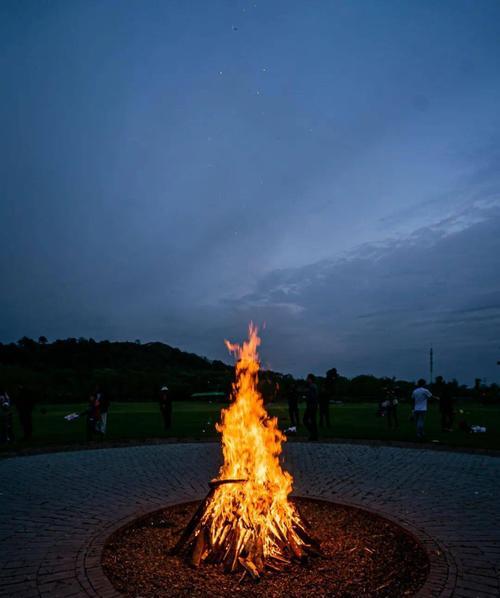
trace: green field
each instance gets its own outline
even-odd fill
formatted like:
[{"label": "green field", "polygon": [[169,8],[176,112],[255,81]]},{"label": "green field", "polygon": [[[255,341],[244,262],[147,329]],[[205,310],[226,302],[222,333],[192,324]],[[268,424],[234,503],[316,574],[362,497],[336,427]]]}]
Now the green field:
[{"label": "green field", "polygon": [[[113,403],[108,418],[107,441],[141,440],[166,437],[192,440],[215,439],[219,436],[214,426],[220,415],[221,404],[202,402],[175,402],[173,409],[173,425],[168,434],[164,433],[157,403],[137,403]],[[388,430],[386,419],[375,416],[376,408],[375,403],[345,403],[330,407],[332,425],[330,429],[320,429],[320,439],[360,439],[390,441],[415,441],[414,424],[409,420],[410,404],[399,404],[399,428],[395,431]],[[463,409],[465,413],[457,415],[453,433],[441,433],[438,407],[433,403],[427,416],[426,427],[426,441],[434,441],[451,446],[490,449],[500,449],[500,407],[482,405],[468,401],[457,405],[457,409]],[[20,441],[0,447],[0,452],[58,445],[84,444],[86,440],[85,417],[69,422],[62,417],[70,412],[84,411],[85,404],[39,405],[35,410],[33,419],[34,437],[30,443]],[[281,403],[268,404],[269,413],[278,417],[280,429],[284,429],[289,426],[287,406]],[[480,434],[468,434],[457,429],[458,419],[466,419],[467,423],[487,426],[487,432]],[[306,439],[306,431],[302,425],[297,436],[291,437],[290,441]],[[15,413],[15,431],[18,439],[22,436]],[[304,408],[301,404],[301,417]]]}]

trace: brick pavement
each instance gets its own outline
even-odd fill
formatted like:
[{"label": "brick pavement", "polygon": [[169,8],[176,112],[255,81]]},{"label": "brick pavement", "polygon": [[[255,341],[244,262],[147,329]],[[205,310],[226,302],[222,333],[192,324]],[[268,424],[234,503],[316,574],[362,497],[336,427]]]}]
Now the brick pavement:
[{"label": "brick pavement", "polygon": [[[60,453],[0,460],[0,597],[44,597],[97,596],[110,598],[117,595],[103,574],[100,565],[100,552],[106,538],[114,530],[138,516],[171,504],[201,498],[207,492],[207,480],[216,475],[220,459],[219,444],[173,444]],[[452,452],[342,444],[294,444],[287,445],[285,452],[286,465],[295,477],[295,494],[340,502],[372,510],[390,518],[411,531],[422,541],[431,557],[431,575],[419,595],[451,596],[463,598],[500,596],[500,458]]]}]

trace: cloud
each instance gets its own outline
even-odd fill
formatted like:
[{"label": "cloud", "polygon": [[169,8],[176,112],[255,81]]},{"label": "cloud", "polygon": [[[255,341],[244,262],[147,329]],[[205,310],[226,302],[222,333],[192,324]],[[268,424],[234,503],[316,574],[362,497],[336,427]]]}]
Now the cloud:
[{"label": "cloud", "polygon": [[[339,259],[325,260],[302,267],[273,271],[262,278],[252,293],[226,301],[213,311],[212,318],[234,322],[252,319],[267,323],[264,346],[274,367],[303,374],[312,369],[321,374],[333,365],[349,375],[366,372],[381,375],[402,375],[412,378],[426,374],[429,346],[434,345],[437,369],[444,375],[470,381],[476,376],[497,379],[496,361],[500,353],[500,341],[495,333],[500,322],[500,281],[498,276],[500,249],[500,208],[490,206],[488,210],[481,207],[481,218],[469,217],[467,226],[454,230],[438,224],[415,231],[406,241],[399,240],[371,246],[367,244]],[[475,211],[470,206],[469,216]]]},{"label": "cloud", "polygon": [[403,231],[403,235],[425,225],[442,232],[457,232],[466,228],[470,225],[488,219],[490,210],[500,206],[500,138],[492,137],[488,143],[483,143],[479,149],[458,155],[462,172],[445,192],[439,193],[429,199],[416,202],[379,219],[379,224],[383,230]]}]

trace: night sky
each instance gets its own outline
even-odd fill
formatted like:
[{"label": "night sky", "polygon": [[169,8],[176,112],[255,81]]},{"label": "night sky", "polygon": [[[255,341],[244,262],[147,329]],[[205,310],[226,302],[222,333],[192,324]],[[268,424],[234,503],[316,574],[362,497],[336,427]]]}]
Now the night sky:
[{"label": "night sky", "polygon": [[443,1],[251,1],[3,0],[0,4],[0,202],[1,246],[0,341],[30,337],[160,340],[189,351],[230,361],[222,339],[242,340],[250,319],[263,326],[263,365],[302,376],[309,371],[319,374],[334,366],[347,376],[365,373],[412,378],[428,375],[428,350],[434,345],[436,373],[471,384],[475,376],[498,382],[500,351],[500,6],[497,0]]}]

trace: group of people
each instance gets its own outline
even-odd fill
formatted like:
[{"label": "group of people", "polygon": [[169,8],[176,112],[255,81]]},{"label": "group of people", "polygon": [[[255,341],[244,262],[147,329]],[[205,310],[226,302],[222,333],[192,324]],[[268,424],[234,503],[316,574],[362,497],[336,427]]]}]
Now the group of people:
[{"label": "group of people", "polygon": [[[441,415],[441,427],[443,431],[451,431],[454,417],[453,396],[450,386],[439,376],[432,388],[432,392],[427,388],[425,379],[420,379],[412,395],[413,408],[411,417],[415,421],[417,438],[424,439],[425,423],[429,400],[434,399],[439,400],[439,407]],[[313,374],[308,374],[306,381],[306,389],[302,396],[306,403],[302,422],[309,434],[309,440],[314,441],[318,440],[318,410],[319,412],[319,427],[331,425],[329,409],[330,397],[324,393],[320,394]],[[90,396],[87,408],[81,413],[73,416],[85,415],[87,439],[91,439],[98,435],[102,437],[106,434],[110,401],[109,396],[98,385]],[[23,440],[29,440],[32,436],[32,415],[34,404],[31,394],[20,386],[15,403],[23,433]],[[0,443],[6,443],[15,441],[13,422],[13,402],[5,390],[0,389]],[[385,398],[379,405],[378,414],[386,417],[390,429],[398,429],[398,406],[401,396],[399,387],[394,386],[385,388]],[[170,429],[172,421],[172,399],[167,385],[160,388],[159,407],[165,432]],[[288,407],[291,426],[288,432],[296,432],[299,426],[299,393],[294,390],[288,394]]]},{"label": "group of people", "polygon": [[[415,389],[412,393],[413,408],[411,417],[416,425],[416,433],[419,440],[424,438],[425,430],[425,420],[428,407],[428,400],[435,399],[439,401],[439,407],[441,418],[441,429],[445,432],[452,431],[452,427],[454,415],[453,396],[450,386],[444,380],[442,376],[438,376],[433,386],[433,392],[427,389],[425,379],[419,380]],[[318,439],[318,410],[319,412],[319,427],[325,426],[330,427],[330,411],[329,407],[330,397],[324,394],[320,396],[313,374],[309,374],[306,379],[307,389],[303,397],[307,403],[303,417],[303,423],[309,434],[309,440],[314,441]],[[388,386],[385,390],[385,399],[380,402],[378,414],[386,418],[389,429],[395,429],[399,428],[398,408],[401,398],[401,389],[397,386]],[[287,431],[296,432],[300,422],[299,413],[299,393],[290,391],[288,398],[289,415],[291,426]]]},{"label": "group of people", "polygon": [[[17,411],[19,423],[23,433],[22,440],[31,440],[33,432],[32,416],[35,404],[32,393],[20,385],[16,393],[14,402],[5,389],[0,388],[0,444],[13,443],[16,439],[14,428],[14,410]],[[110,396],[98,384],[89,397],[87,406],[83,412],[70,414],[65,418],[70,421],[76,418],[85,418],[87,440],[91,440],[97,437],[104,437],[107,431],[108,423],[108,414],[110,407]],[[160,391],[159,406],[164,429],[168,430],[171,426],[172,418],[172,402],[171,395],[167,386],[163,386]]]},{"label": "group of people", "polygon": [[[96,435],[105,436],[108,423],[108,414],[110,402],[108,394],[103,392],[99,386],[97,386],[95,392],[90,395],[88,407],[81,415],[86,415],[87,419],[87,439],[90,440]],[[172,424],[172,398],[167,386],[162,386],[159,399],[160,411],[162,417],[164,431],[168,430]]]},{"label": "group of people", "polygon": [[[425,420],[428,408],[428,400],[433,399],[438,400],[441,419],[441,429],[444,433],[452,431],[452,427],[454,415],[453,395],[450,385],[446,384],[442,376],[438,376],[435,382],[432,386],[432,393],[426,386],[426,381],[423,379],[418,380],[416,387],[412,393],[412,410],[411,419],[415,422],[417,438],[422,439],[424,435]],[[378,415],[386,417],[389,429],[394,429],[398,428],[398,405],[400,401],[400,390],[398,386],[385,388],[385,398],[379,405]]]},{"label": "group of people", "polygon": [[[88,440],[92,439],[97,435],[102,437],[106,434],[108,415],[110,404],[109,394],[103,392],[101,388],[97,386],[94,393],[89,398],[89,403],[87,409],[80,415],[86,415],[87,426],[86,427]],[[170,428],[172,420],[172,402],[171,395],[167,386],[163,386],[160,391],[159,402],[159,407],[165,432]]]}]

